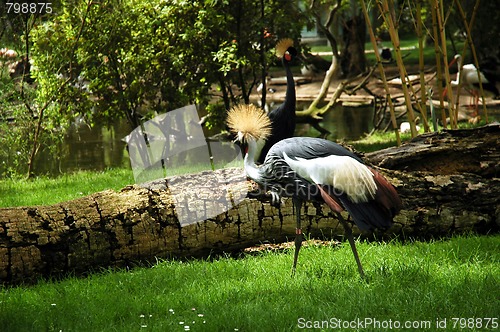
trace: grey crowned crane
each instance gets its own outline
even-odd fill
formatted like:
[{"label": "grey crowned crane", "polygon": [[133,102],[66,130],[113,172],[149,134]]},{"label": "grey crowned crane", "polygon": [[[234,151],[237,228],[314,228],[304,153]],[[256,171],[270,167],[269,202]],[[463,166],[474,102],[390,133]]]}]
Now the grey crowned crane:
[{"label": "grey crowned crane", "polygon": [[263,162],[268,151],[273,145],[283,139],[288,138],[293,136],[295,130],[296,120],[296,99],[295,84],[290,64],[297,55],[297,51],[293,46],[293,40],[287,38],[279,41],[276,46],[276,55],[282,59],[282,63],[285,69],[286,74],[287,86],[284,102],[279,106],[268,113],[268,116],[272,124],[271,134],[264,141],[263,139],[258,142],[258,147],[254,157],[256,162],[261,163]]},{"label": "grey crowned crane", "polygon": [[391,227],[394,216],[399,212],[402,203],[394,187],[375,170],[363,164],[362,160],[338,144],[320,138],[295,137],[282,140],[271,147],[262,165],[257,166],[254,161],[254,156],[257,150],[257,140],[267,138],[271,133],[271,123],[263,111],[252,105],[241,105],[233,108],[228,114],[227,122],[229,127],[237,136],[240,141],[244,141],[249,147],[244,159],[244,168],[248,177],[258,183],[261,188],[270,191],[274,201],[279,201],[280,197],[292,197],[295,208],[296,220],[295,254],[292,271],[295,271],[302,240],[300,211],[304,201],[314,200],[324,202],[334,211],[344,228],[361,276],[364,277],[364,272],[358,256],[351,229],[340,213],[346,209],[358,227],[363,230]]}]

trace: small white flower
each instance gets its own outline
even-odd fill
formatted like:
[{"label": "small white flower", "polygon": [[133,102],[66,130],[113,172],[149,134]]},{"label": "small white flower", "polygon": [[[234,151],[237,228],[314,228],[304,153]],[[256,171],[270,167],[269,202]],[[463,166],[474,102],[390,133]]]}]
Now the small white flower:
[{"label": "small white flower", "polygon": [[199,315],[198,313],[198,317],[203,317],[204,315],[200,313]]},{"label": "small white flower", "polygon": [[146,316],[142,314],[141,313],[140,318],[144,318]]}]

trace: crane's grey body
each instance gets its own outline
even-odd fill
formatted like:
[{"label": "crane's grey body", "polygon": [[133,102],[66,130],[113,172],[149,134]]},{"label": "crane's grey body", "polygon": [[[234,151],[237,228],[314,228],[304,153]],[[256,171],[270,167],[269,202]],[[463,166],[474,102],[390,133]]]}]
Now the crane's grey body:
[{"label": "crane's grey body", "polygon": [[[282,140],[274,145],[269,151],[263,164],[257,168],[258,173],[253,174],[247,167],[247,174],[264,188],[281,197],[291,197],[296,200],[305,201],[312,200],[323,201],[324,199],[317,184],[299,175],[285,160],[285,154],[297,160],[302,159],[308,160],[333,156],[343,156],[351,158],[362,164],[362,160],[357,156],[340,145],[324,139],[304,137],[295,137]],[[366,230],[377,228],[387,228],[391,226],[393,214],[377,204],[374,199],[355,202],[347,196],[342,188],[336,187],[329,183],[321,183],[322,189],[331,196],[335,197],[350,214],[359,228]]]}]

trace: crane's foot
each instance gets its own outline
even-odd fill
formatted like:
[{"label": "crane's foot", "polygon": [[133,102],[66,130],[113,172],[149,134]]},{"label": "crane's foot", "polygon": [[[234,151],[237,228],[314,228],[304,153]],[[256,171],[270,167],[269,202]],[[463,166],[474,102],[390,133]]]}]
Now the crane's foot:
[{"label": "crane's foot", "polygon": [[276,208],[279,208],[282,204],[281,198],[278,193],[274,192],[275,191],[270,191],[269,193],[271,202],[270,205]]},{"label": "crane's foot", "polygon": [[261,201],[263,199],[268,200],[270,201],[270,205],[274,207],[279,208],[282,204],[281,198],[278,193],[271,191],[264,194],[263,194],[262,190],[258,189],[254,189],[256,190],[249,191],[247,192],[247,196],[248,198],[259,199],[260,197]]}]

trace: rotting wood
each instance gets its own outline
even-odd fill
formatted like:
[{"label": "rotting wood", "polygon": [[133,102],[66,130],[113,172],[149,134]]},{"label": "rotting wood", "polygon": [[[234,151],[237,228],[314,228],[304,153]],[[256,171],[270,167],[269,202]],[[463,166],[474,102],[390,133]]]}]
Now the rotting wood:
[{"label": "rotting wood", "polygon": [[[154,262],[156,258],[199,256],[225,251],[239,250],[261,242],[280,243],[295,236],[295,222],[291,199],[284,199],[279,209],[270,205],[265,195],[245,199],[239,204],[225,212],[201,222],[181,227],[175,208],[191,209],[193,203],[182,207],[175,206],[164,179],[150,184],[148,188],[137,185],[127,187],[118,192],[109,190],[54,205],[8,208],[0,209],[0,282],[6,284],[29,283],[45,276],[52,276],[72,272],[80,274],[102,267],[117,267],[132,266],[138,262]],[[423,135],[400,147],[364,155],[367,162],[384,167],[381,171],[397,189],[404,203],[404,208],[396,218],[394,227],[376,237],[427,238],[445,236],[455,233],[475,232],[485,234],[500,231],[500,181],[498,174],[500,167],[500,129],[498,123],[473,130],[459,130]],[[326,205],[308,202],[304,208],[302,228],[314,238],[334,238],[343,235],[343,231]],[[228,192],[241,193],[241,182],[225,183],[227,189],[200,193],[198,204],[227,199]],[[235,179],[244,175],[241,168],[224,169],[226,178]],[[183,176],[185,181],[206,182],[206,175],[197,174]]]}]

